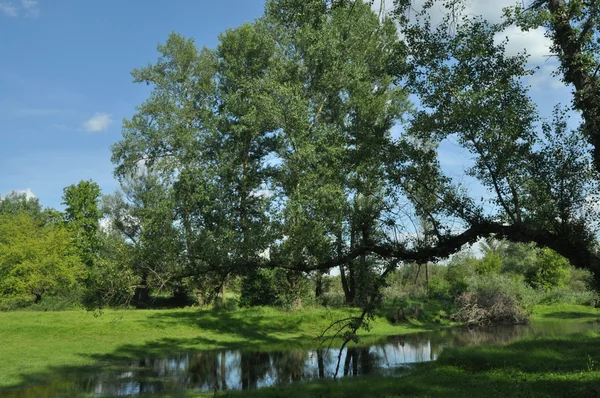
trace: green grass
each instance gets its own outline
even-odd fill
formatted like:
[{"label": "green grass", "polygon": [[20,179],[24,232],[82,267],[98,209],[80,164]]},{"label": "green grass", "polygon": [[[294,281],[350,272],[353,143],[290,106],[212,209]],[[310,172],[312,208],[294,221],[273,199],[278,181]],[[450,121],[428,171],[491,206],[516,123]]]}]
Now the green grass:
[{"label": "green grass", "polygon": [[568,304],[555,304],[551,305],[538,305],[534,307],[532,321],[538,322],[543,321],[554,321],[559,320],[562,322],[592,322],[600,319],[600,309],[587,306]]},{"label": "green grass", "polygon": [[[288,312],[271,308],[252,308],[229,311],[186,309],[158,310],[107,310],[99,317],[82,310],[54,312],[0,312],[0,388],[41,383],[66,369],[81,366],[101,366],[106,363],[120,359],[167,355],[176,352],[224,348],[250,348],[258,350],[290,349],[314,346],[319,343],[315,339],[332,321],[346,317],[359,311],[346,309],[311,308],[295,312]],[[388,335],[400,334],[430,329],[433,325],[426,322],[405,322],[399,325],[392,325],[383,317],[377,317],[371,324],[371,331],[362,334],[367,342]]]},{"label": "green grass", "polygon": [[[314,338],[332,321],[350,315],[354,310],[313,308],[292,313],[270,308],[254,308],[229,311],[188,309],[107,311],[99,317],[84,311],[42,312],[0,312],[0,391],[5,388],[3,395],[16,394],[5,389],[12,386],[43,385],[32,390],[32,394],[51,396],[58,386],[54,383],[47,392],[43,384],[68,371],[104,369],[116,360],[124,360],[146,356],[160,356],[182,351],[222,348],[248,348],[270,350],[313,347],[317,343]],[[510,396],[600,396],[600,333],[590,333],[581,335],[528,340],[502,346],[446,349],[436,363],[420,364],[410,376],[399,378],[364,377],[332,381],[319,381],[295,384],[285,388],[270,388],[247,392],[233,392],[223,396],[240,397],[337,397],[354,396],[375,397],[408,396],[456,397],[469,396],[501,397]],[[600,315],[599,310],[581,306],[567,305],[535,307],[534,320],[570,322],[595,321]],[[425,313],[419,322],[392,325],[383,317],[376,318],[369,333],[365,334],[364,341],[375,340],[382,336],[402,334],[432,328],[440,319]],[[199,396],[187,393],[182,395],[163,395],[177,397]],[[425,309],[430,312],[438,309],[433,305]]]}]

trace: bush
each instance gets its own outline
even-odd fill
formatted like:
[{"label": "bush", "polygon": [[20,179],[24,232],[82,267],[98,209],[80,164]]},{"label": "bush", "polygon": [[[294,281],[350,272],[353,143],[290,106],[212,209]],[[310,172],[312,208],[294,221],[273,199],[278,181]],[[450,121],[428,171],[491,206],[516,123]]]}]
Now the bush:
[{"label": "bush", "polygon": [[34,300],[32,296],[14,296],[12,297],[0,297],[0,311],[9,311],[21,309],[25,308],[32,305]]},{"label": "bush", "polygon": [[301,307],[304,303],[315,304],[314,294],[311,294],[309,280],[300,272],[281,269],[259,269],[245,277],[242,283],[240,300],[239,304],[246,307],[251,306],[259,306],[270,305],[281,306],[287,308],[296,308]]},{"label": "bush", "polygon": [[600,302],[600,298],[597,293],[589,290],[585,291],[573,291],[565,287],[560,288],[556,288],[546,293],[539,303],[545,304],[554,304],[561,303],[594,306]]},{"label": "bush", "polygon": [[569,274],[569,278],[564,286],[558,287],[545,291],[540,302],[544,304],[554,304],[561,303],[596,306],[600,302],[600,297],[596,291],[592,289],[593,281],[593,274],[588,270],[571,268]]},{"label": "bush", "polygon": [[533,287],[549,291],[554,288],[558,287],[559,288],[564,286],[568,281],[570,276],[570,272],[572,268],[568,260],[552,250],[547,248],[539,249],[539,251],[536,262],[533,268],[526,274],[527,280]]},{"label": "bush", "polygon": [[444,300],[448,300],[452,298],[452,286],[448,280],[442,275],[433,275],[429,283],[429,297],[436,299]]},{"label": "bush", "polygon": [[517,324],[527,322],[531,307],[537,303],[539,297],[534,290],[525,284],[522,278],[517,278],[504,275],[490,274],[470,278],[466,291],[458,295],[455,301],[458,309],[452,316],[453,320],[472,325]]},{"label": "bush", "polygon": [[91,309],[101,308],[107,306],[113,306],[128,305],[133,296],[134,292],[134,288],[138,283],[138,279],[131,270],[116,261],[101,259],[90,269],[86,289],[83,298],[83,303],[86,308]]}]

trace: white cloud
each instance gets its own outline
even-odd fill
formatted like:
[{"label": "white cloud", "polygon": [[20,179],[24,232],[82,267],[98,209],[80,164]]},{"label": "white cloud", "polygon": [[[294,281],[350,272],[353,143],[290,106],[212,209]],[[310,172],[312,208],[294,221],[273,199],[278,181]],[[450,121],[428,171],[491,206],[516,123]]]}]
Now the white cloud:
[{"label": "white cloud", "polygon": [[[536,65],[546,60],[551,53],[550,49],[551,41],[544,34],[544,28],[540,28],[526,32],[515,26],[510,26],[503,32],[496,35],[495,42],[498,44],[508,36],[509,41],[506,47],[506,51],[508,55],[514,55],[518,53],[526,51],[529,56],[529,62]],[[469,17],[481,16],[487,21],[493,23],[499,23],[503,21],[503,10],[504,8],[522,4],[521,0],[472,0],[466,2],[462,14]],[[438,2],[428,11],[431,18],[432,26],[437,26],[450,13],[449,9],[444,8],[442,3]],[[382,8],[389,13],[394,7],[393,0],[376,0],[373,4],[373,8],[375,12],[379,12]],[[411,7],[411,14],[415,15],[422,11],[425,0],[413,0]]]},{"label": "white cloud", "polygon": [[1,2],[0,5],[0,12],[1,12],[5,15],[11,17],[16,17],[18,16],[18,12],[16,7],[10,2]]},{"label": "white cloud", "polygon": [[540,91],[541,90],[560,90],[568,87],[561,81],[559,77],[553,75],[557,68],[557,64],[549,64],[547,65],[542,65],[532,76],[528,77],[526,81],[532,90]]},{"label": "white cloud", "polygon": [[21,0],[22,7],[24,8],[26,17],[36,18],[39,17],[40,13],[37,0]]},{"label": "white cloud", "polygon": [[[21,195],[25,194],[26,198],[28,199],[37,198],[37,197],[32,191],[30,188],[28,188],[24,190],[11,190],[8,195],[14,194]],[[1,194],[0,197],[2,197]]]},{"label": "white cloud", "polygon": [[529,63],[538,64],[547,60],[552,53],[550,50],[551,40],[545,36],[544,29],[541,27],[537,29],[526,32],[515,26],[512,26],[507,28],[504,32],[496,34],[494,42],[499,43],[507,37],[508,37],[509,41],[506,46],[506,53],[509,55],[514,55],[525,52],[529,55]]},{"label": "white cloud", "polygon": [[112,122],[111,116],[110,114],[97,112],[90,119],[83,123],[83,129],[88,132],[99,132],[106,131]]},{"label": "white cloud", "polygon": [[260,197],[269,198],[273,196],[275,194],[273,190],[265,189],[260,189],[258,190],[252,191],[250,194],[250,196],[256,197]]}]

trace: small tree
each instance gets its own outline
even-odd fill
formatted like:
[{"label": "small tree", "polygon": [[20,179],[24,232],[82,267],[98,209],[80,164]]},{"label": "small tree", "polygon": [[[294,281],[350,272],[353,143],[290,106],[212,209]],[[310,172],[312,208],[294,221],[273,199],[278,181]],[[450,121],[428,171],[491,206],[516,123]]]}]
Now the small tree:
[{"label": "small tree", "polygon": [[78,249],[80,257],[87,266],[91,267],[100,246],[100,241],[98,236],[99,224],[99,220],[101,216],[101,212],[99,208],[99,200],[101,193],[99,186],[91,180],[87,181],[82,180],[76,185],[70,185],[64,189],[63,204],[66,205],[64,218],[69,228],[75,234],[75,244]]},{"label": "small tree", "polygon": [[45,294],[53,294],[63,292],[73,288],[85,274],[82,263],[75,249],[71,244],[71,236],[68,230],[60,225],[43,225],[30,215],[21,213],[16,215],[0,214],[0,297],[13,298],[31,295],[35,297],[34,302],[38,303]]},{"label": "small tree", "polygon": [[528,282],[534,287],[541,288],[545,290],[550,290],[555,287],[562,287],[569,281],[571,265],[570,265],[569,261],[551,249],[544,248],[540,250],[534,267],[526,277]]}]

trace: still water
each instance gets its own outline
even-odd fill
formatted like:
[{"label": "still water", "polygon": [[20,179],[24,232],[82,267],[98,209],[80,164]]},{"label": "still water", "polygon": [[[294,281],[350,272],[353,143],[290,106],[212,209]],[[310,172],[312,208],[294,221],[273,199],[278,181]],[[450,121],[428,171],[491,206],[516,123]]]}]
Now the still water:
[{"label": "still water", "polygon": [[[100,397],[104,395],[139,395],[147,393],[163,393],[190,390],[200,391],[253,389],[269,386],[283,385],[304,380],[333,377],[338,361],[339,349],[316,348],[307,350],[293,350],[265,352],[245,350],[204,351],[174,353],[167,357],[143,357],[127,361],[119,361],[106,367],[59,373],[52,383],[6,391],[0,395],[10,397],[57,396],[67,396],[84,393]],[[389,337],[371,345],[345,348],[341,353],[338,377],[348,377],[358,375],[398,375],[407,370],[411,364],[435,360],[446,347],[501,344],[528,337],[562,335],[592,330],[600,330],[597,324],[541,322],[518,326],[505,326],[472,330],[464,329],[451,329]]]}]

